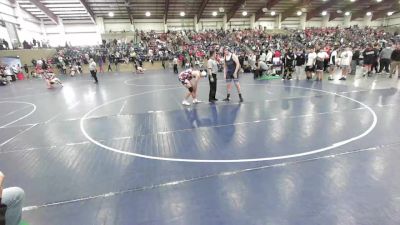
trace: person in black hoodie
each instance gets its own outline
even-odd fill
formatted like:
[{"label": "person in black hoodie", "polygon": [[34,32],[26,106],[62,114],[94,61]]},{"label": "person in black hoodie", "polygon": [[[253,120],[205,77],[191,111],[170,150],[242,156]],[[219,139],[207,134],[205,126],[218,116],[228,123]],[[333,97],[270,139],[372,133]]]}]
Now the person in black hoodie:
[{"label": "person in black hoodie", "polygon": [[303,70],[302,66],[303,67],[304,66],[306,58],[305,56],[305,52],[300,49],[299,48],[296,52],[295,50],[295,61],[296,79],[299,80],[299,78]]},{"label": "person in black hoodie", "polygon": [[[372,46],[372,44],[368,44],[367,48],[365,49],[363,53],[364,63],[364,68],[365,68],[367,73],[370,78],[372,70],[372,65],[373,65],[377,55],[375,54],[377,54],[375,50]],[[365,77],[367,75],[364,73],[363,77]]]},{"label": "person in black hoodie", "polygon": [[360,61],[360,51],[358,46],[356,46],[354,52],[354,53],[352,57],[351,67],[351,71],[350,73],[351,75],[355,75],[356,73],[356,69],[358,65],[359,67]]},{"label": "person in black hoodie", "polygon": [[284,62],[284,68],[285,66],[284,73],[282,79],[285,80],[285,79],[290,80],[292,79],[292,74],[294,71],[294,66],[295,56],[291,49],[288,49],[285,55]]},{"label": "person in black hoodie", "polygon": [[379,65],[378,61],[380,50],[378,44],[375,44],[374,46],[375,56],[371,70],[373,71],[375,68],[375,73],[377,74],[379,73],[378,66]]},{"label": "person in black hoodie", "polygon": [[[395,74],[396,71],[399,67],[400,69],[400,44],[398,44],[397,43],[396,48],[393,52],[392,51],[391,58],[390,74],[389,78],[392,78],[393,74]],[[398,78],[400,78],[400,75],[398,75]]]},{"label": "person in black hoodie", "polygon": [[22,208],[23,202],[25,195],[24,191],[21,188],[15,187],[3,189],[3,182],[5,178],[4,174],[0,170],[0,225],[19,225],[21,221],[22,215]]}]

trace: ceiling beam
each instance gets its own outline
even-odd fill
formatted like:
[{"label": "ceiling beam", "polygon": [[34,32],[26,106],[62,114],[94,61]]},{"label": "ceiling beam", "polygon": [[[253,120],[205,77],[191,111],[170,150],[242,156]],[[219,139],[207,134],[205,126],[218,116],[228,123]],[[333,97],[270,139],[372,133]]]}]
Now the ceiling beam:
[{"label": "ceiling beam", "polygon": [[209,1],[210,0],[203,0],[199,9],[197,12],[197,23],[199,23],[200,19],[201,18],[205,8],[207,5]]},{"label": "ceiling beam", "polygon": [[164,22],[166,25],[168,17],[168,12],[170,3],[169,0],[165,0],[164,13]]},{"label": "ceiling beam", "polygon": [[367,13],[365,12],[371,11],[373,14],[375,10],[376,11],[381,11],[390,10],[394,4],[395,4],[396,0],[386,0],[388,1],[384,1],[384,4],[380,3],[371,4],[368,8],[361,9],[351,15],[351,21],[352,21],[359,18],[364,16]]},{"label": "ceiling beam", "polygon": [[339,13],[336,12],[336,11],[334,12],[330,12],[329,15],[329,22],[345,14],[343,13],[345,12]]},{"label": "ceiling beam", "polygon": [[42,3],[38,0],[30,0],[30,2],[38,8],[55,23],[58,24],[59,24],[59,21],[57,16],[52,12]]},{"label": "ceiling beam", "polygon": [[351,11],[352,8],[353,10],[353,5],[355,5],[355,2],[352,2],[346,5],[343,8],[339,9],[343,12],[341,13],[336,13],[338,12],[330,13],[329,20],[330,21],[331,21],[339,17],[344,15],[346,11],[352,12]]},{"label": "ceiling beam", "polygon": [[133,16],[130,9],[130,4],[129,0],[125,0],[125,6],[127,10],[128,15],[130,20],[130,23],[133,24]]},{"label": "ceiling beam", "polygon": [[328,11],[331,7],[336,5],[337,3],[338,5],[339,0],[333,0],[329,1],[316,8],[311,10],[312,11],[307,12],[306,21],[310,20],[310,19],[319,16],[321,12],[325,10]]},{"label": "ceiling beam", "polygon": [[[388,15],[387,17],[388,10],[383,10],[385,11],[381,11],[373,13],[371,20],[373,21],[374,20],[381,19],[379,18],[389,17]],[[393,14],[400,12],[398,11],[390,11],[394,13]]]},{"label": "ceiling beam", "polygon": [[84,7],[85,9],[88,13],[89,14],[90,18],[94,24],[96,24],[95,17],[95,15],[90,7],[86,1],[87,0],[80,0],[80,2]]},{"label": "ceiling beam", "polygon": [[225,22],[229,22],[231,18],[232,19],[235,14],[246,1],[247,0],[237,0],[227,13],[227,21]]},{"label": "ceiling beam", "polygon": [[[269,0],[266,4],[265,8],[268,8],[266,9],[271,10],[273,6],[274,6],[280,1],[278,0]],[[257,21],[264,15],[266,14],[263,12],[263,8],[261,8],[256,12],[255,17],[255,21]]]},{"label": "ceiling beam", "polygon": [[312,0],[303,0],[299,2],[299,3],[292,7],[286,10],[282,13],[281,21],[283,21],[294,14],[298,9],[306,6],[310,4]]}]

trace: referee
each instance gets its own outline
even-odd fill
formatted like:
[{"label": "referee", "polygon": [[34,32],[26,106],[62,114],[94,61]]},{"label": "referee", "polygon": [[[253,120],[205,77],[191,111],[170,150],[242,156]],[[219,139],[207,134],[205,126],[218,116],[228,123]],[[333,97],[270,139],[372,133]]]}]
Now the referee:
[{"label": "referee", "polygon": [[211,50],[209,54],[209,59],[207,63],[208,74],[210,87],[209,97],[209,101],[210,103],[214,103],[219,100],[215,98],[217,86],[217,77],[218,67],[217,63],[215,59],[215,51]]}]

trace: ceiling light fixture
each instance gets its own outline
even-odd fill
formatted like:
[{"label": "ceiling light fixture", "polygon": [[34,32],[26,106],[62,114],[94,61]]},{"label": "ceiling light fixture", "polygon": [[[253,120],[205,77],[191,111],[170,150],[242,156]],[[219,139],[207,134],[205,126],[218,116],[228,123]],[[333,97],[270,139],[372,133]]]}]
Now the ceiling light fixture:
[{"label": "ceiling light fixture", "polygon": [[114,13],[113,12],[109,12],[108,15],[109,17],[113,17],[114,15]]},{"label": "ceiling light fixture", "polygon": [[296,15],[297,13],[297,16],[301,16],[302,14],[302,12],[301,11],[297,11]]},{"label": "ceiling light fixture", "polygon": [[148,10],[145,14],[146,17],[150,17],[151,15],[151,14]]},{"label": "ceiling light fixture", "polygon": [[247,11],[243,11],[242,14],[243,16],[247,16]]},{"label": "ceiling light fixture", "polygon": [[180,12],[180,16],[183,17],[185,16],[185,12]]},{"label": "ceiling light fixture", "polygon": [[321,15],[324,16],[328,15],[327,14],[327,11],[322,11]]},{"label": "ceiling light fixture", "polygon": [[215,11],[213,12],[212,13],[213,16],[217,16],[218,13]]},{"label": "ceiling light fixture", "polygon": [[275,11],[271,11],[271,16],[275,16],[276,14],[276,12]]}]

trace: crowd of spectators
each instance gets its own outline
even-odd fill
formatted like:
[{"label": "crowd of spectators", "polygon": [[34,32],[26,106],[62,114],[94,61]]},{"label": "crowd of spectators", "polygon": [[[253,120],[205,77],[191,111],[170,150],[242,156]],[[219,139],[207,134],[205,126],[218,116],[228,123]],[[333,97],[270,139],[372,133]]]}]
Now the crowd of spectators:
[{"label": "crowd of spectators", "polygon": [[[135,40],[128,41],[116,40],[103,40],[102,45],[87,47],[72,47],[68,46],[57,48],[57,54],[49,59],[32,59],[32,66],[36,69],[30,74],[34,75],[41,71],[44,64],[57,69],[63,74],[74,75],[82,72],[82,66],[88,63],[92,57],[99,68],[99,72],[112,71],[118,72],[120,63],[133,63],[133,68],[143,67],[143,62],[161,61],[161,65],[165,68],[169,65],[177,73],[179,67],[201,67],[210,50],[217,52],[215,57],[221,71],[223,62],[223,47],[229,46],[238,56],[242,71],[247,72],[254,72],[256,77],[269,69],[269,65],[278,64],[277,73],[284,74],[285,78],[291,78],[291,73],[299,74],[302,66],[310,66],[308,60],[312,48],[315,53],[326,52],[318,55],[323,57],[323,70],[328,71],[329,66],[332,62],[332,52],[334,57],[333,64],[341,64],[342,52],[351,52],[351,72],[354,73],[355,65],[362,65],[363,55],[366,49],[373,47],[374,51],[373,67],[376,73],[384,71],[389,73],[389,68],[392,62],[391,53],[395,48],[394,44],[398,42],[399,37],[397,33],[384,32],[384,29],[354,26],[345,28],[336,27],[324,28],[308,28],[304,30],[284,30],[276,35],[266,30],[253,30],[249,29],[225,31],[221,29],[197,32],[191,30],[171,31],[164,33],[137,31]],[[313,66],[316,67],[317,62],[315,58]],[[37,61],[46,62],[38,64]],[[385,54],[381,54],[383,49]]]},{"label": "crowd of spectators", "polygon": [[[103,40],[103,44],[95,47],[77,48],[70,47],[59,49],[55,60],[59,68],[63,71],[76,65],[79,69],[81,64],[87,64],[90,58],[94,59],[100,68],[107,67],[107,71],[119,70],[119,64],[133,62],[135,67],[142,66],[143,61],[161,61],[165,69],[165,62],[169,61],[171,65],[178,64],[182,67],[201,65],[210,50],[216,50],[216,61],[222,64],[223,54],[223,47],[228,46],[238,55],[242,69],[246,72],[255,71],[265,64],[273,64],[273,59],[279,57],[283,67],[287,63],[298,64],[296,60],[289,60],[285,57],[289,51],[297,58],[298,53],[303,53],[306,60],[310,49],[314,49],[315,53],[322,51],[327,53],[324,59],[324,71],[327,71],[332,52],[336,51],[336,61],[340,60],[341,53],[348,47],[353,54],[355,63],[360,64],[363,58],[363,52],[370,44],[377,50],[374,64],[379,64],[381,60],[379,56],[380,51],[386,47],[396,43],[399,37],[397,33],[384,32],[384,29],[354,26],[345,28],[336,27],[324,28],[308,28],[304,30],[285,30],[278,34],[269,33],[268,30],[253,30],[249,29],[225,31],[221,29],[197,32],[191,30],[171,31],[164,33],[137,31],[136,43],[117,40]],[[386,57],[382,65],[388,62]]]}]

